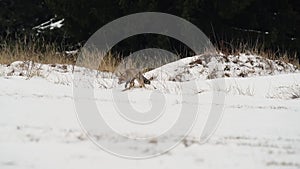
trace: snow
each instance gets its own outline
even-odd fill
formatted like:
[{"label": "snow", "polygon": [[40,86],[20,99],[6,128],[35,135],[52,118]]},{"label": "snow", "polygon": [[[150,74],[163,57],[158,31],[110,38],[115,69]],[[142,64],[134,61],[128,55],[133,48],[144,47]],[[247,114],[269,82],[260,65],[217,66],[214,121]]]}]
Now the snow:
[{"label": "snow", "polygon": [[[146,73],[146,77],[154,77],[147,89],[136,88],[122,93],[124,84],[116,84],[117,77],[111,73],[94,71],[68,65],[51,64],[47,65],[27,61],[23,62],[19,61],[8,65],[0,65],[0,116],[0,168],[29,168],[126,168],[243,168],[300,168],[300,103],[300,74],[296,68],[289,64],[263,59],[257,56],[243,54],[237,57],[228,55],[227,59],[222,56],[214,60],[206,60],[201,56],[186,58],[163,66]],[[160,134],[160,131],[168,129],[176,119],[181,106],[199,106],[202,112],[209,112],[213,93],[225,93],[224,110],[221,122],[216,131],[206,143],[202,144],[198,143],[200,134],[203,128],[203,121],[207,114],[200,113],[194,127],[187,137],[174,148],[161,156],[143,160],[130,160],[114,156],[98,148],[86,135],[78,121],[74,104],[72,71],[78,71],[83,77],[90,75],[98,78],[85,86],[77,86],[84,89],[95,85],[95,100],[98,106],[111,111],[103,115],[110,122],[111,126],[120,132],[135,137]],[[147,111],[156,102],[151,102],[151,95],[161,93],[166,97],[166,113],[156,122],[157,126],[147,125],[138,128],[134,125],[125,127],[114,118],[118,118],[118,113],[110,108],[114,102],[132,105],[135,109]],[[161,140],[154,140],[145,145],[134,145],[134,151],[144,152],[148,147],[157,147]],[[100,137],[104,141],[120,145],[125,140],[116,140],[110,133]],[[240,72],[234,72],[238,66],[246,72],[247,76],[238,76]],[[230,76],[225,76],[224,70],[225,66],[230,66],[228,70]],[[130,102],[122,102],[125,94],[128,94]],[[213,69],[217,70],[216,76],[209,76]],[[118,97],[112,98],[112,91]],[[195,95],[201,101],[193,100]],[[186,95],[185,100],[182,99],[182,94]],[[218,83],[223,79],[223,83]]]},{"label": "snow", "polygon": [[55,17],[53,18],[50,19],[50,20],[43,23],[39,25],[32,28],[33,29],[37,30],[39,32],[44,31],[42,30],[48,29],[52,30],[57,28],[61,28],[63,25],[64,19],[57,20],[57,18]]},{"label": "snow", "polygon": [[175,81],[186,81],[198,79],[211,79],[225,77],[247,77],[258,76],[275,75],[285,73],[289,73],[300,72],[294,65],[278,60],[270,60],[256,55],[244,54],[234,55],[230,55],[226,56],[221,54],[216,56],[207,54],[205,55],[200,55],[183,59],[179,61],[173,62],[165,65],[160,68],[147,72],[146,76],[156,79],[160,80]]}]

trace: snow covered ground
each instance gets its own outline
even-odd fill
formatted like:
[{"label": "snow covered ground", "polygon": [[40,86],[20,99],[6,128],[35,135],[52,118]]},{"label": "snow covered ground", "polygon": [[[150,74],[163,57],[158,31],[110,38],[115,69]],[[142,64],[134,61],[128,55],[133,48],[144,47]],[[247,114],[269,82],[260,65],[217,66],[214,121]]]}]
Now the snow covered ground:
[{"label": "snow covered ground", "polygon": [[[198,123],[187,137],[180,144],[170,151],[160,156],[144,160],[136,160],[120,158],[110,154],[98,148],[83,132],[78,122],[73,99],[72,66],[64,65],[42,65],[29,62],[16,62],[10,65],[0,65],[0,76],[0,165],[0,169],[65,168],[75,169],[80,168],[165,168],[275,168],[300,168],[300,74],[292,65],[271,61],[267,61],[255,56],[242,55],[238,57],[229,56],[225,61],[217,60],[221,66],[217,66],[218,70],[225,70],[211,75],[209,69],[209,63],[214,61],[199,61],[198,57],[188,58],[172,63],[146,73],[146,77],[153,78],[152,85],[145,89],[136,88],[125,92],[120,92],[124,84],[119,85],[115,83],[116,78],[113,74],[100,72],[92,72],[94,76],[99,77],[95,82],[95,99],[98,104],[109,106],[114,100],[109,97],[109,91],[114,90],[118,96],[125,93],[130,95],[130,102],[142,109],[149,106],[148,99],[149,93],[156,92],[164,93],[172,107],[187,105],[192,106],[200,106],[201,110],[206,110],[211,106],[209,100],[213,92],[220,92],[226,95],[224,102],[224,112],[221,122],[213,136],[204,145],[197,142],[202,125],[201,120],[204,114],[200,114]],[[185,94],[198,96],[200,103],[191,101],[187,102],[181,101],[179,96],[181,88],[188,88]],[[123,140],[116,140],[108,135],[99,138],[116,145]],[[214,85],[218,77],[226,77],[223,85]],[[154,140],[147,143],[154,147],[159,143]],[[137,146],[133,149],[142,152],[146,148]],[[84,76],[86,69],[79,68],[74,70],[80,71]],[[191,83],[197,83],[196,87],[190,89]],[[121,124],[111,124],[116,127]],[[136,132],[136,135],[145,134]],[[122,102],[121,98],[117,101]],[[171,110],[168,114],[172,114]]]}]

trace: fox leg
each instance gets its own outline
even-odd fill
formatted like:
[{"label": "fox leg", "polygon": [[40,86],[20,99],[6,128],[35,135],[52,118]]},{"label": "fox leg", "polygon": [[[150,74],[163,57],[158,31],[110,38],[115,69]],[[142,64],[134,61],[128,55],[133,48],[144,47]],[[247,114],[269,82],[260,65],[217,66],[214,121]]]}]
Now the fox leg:
[{"label": "fox leg", "polygon": [[[131,79],[127,81],[126,81],[125,85],[125,89],[130,89],[134,87],[134,82],[135,78],[133,78]],[[129,84],[129,88],[128,86]]]},{"label": "fox leg", "polygon": [[145,89],[145,85],[143,79],[139,79],[138,81],[141,89],[143,86]]},{"label": "fox leg", "polygon": [[141,89],[143,86],[145,89],[145,85],[142,73],[140,71],[137,75],[137,78],[135,79],[137,79]]},{"label": "fox leg", "polygon": [[131,80],[127,80],[125,84],[125,88],[126,90],[129,83],[129,89],[131,85]]}]

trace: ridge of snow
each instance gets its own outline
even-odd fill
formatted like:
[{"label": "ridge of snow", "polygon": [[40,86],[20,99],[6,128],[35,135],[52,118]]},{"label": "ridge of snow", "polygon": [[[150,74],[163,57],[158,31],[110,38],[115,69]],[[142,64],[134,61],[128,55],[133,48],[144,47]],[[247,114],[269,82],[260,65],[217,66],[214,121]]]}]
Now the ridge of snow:
[{"label": "ridge of snow", "polygon": [[227,56],[223,55],[200,55],[183,59],[170,63],[146,73],[146,76],[149,78],[167,81],[188,81],[198,79],[211,79],[227,77],[244,77],[261,76],[281,74],[290,73],[295,73],[299,72],[296,66],[289,63],[285,63],[279,60],[272,60],[268,59],[255,55],[240,54],[239,56],[231,55]]}]

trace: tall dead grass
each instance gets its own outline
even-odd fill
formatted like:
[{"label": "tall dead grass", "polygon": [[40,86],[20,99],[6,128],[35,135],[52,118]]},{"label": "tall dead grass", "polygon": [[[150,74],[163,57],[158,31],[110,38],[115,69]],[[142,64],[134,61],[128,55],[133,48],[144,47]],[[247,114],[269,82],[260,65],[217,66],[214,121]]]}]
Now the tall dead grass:
[{"label": "tall dead grass", "polygon": [[[65,64],[72,65],[76,64],[76,60],[78,56],[78,53],[74,54],[70,54],[63,52],[62,48],[54,44],[45,43],[41,40],[27,40],[24,38],[22,38],[26,40],[13,41],[0,41],[0,64],[9,64],[15,61],[30,61],[47,64]],[[265,49],[264,44],[254,43],[238,43],[234,44],[234,42],[227,43],[225,42],[220,42],[218,50],[226,55],[232,54],[236,55],[240,53],[245,53],[254,54],[270,59],[277,59],[283,61],[287,63],[291,63],[295,65],[300,69],[299,60],[297,54],[291,55],[286,52],[273,51]],[[88,61],[91,65],[96,63],[100,63],[98,69],[101,71],[114,72],[122,60],[122,56],[118,53],[112,53],[110,52],[106,54],[100,51],[93,53],[86,53],[86,55],[92,55]],[[99,62],[98,58],[100,54],[103,59]]]},{"label": "tall dead grass", "polygon": [[23,39],[25,40],[13,41],[2,41],[0,44],[0,64],[9,64],[15,61],[31,61],[48,64],[52,63],[65,64],[73,64],[75,58],[71,56],[67,56],[65,53],[59,52],[57,45],[54,44],[44,43],[40,41],[35,41],[29,40]]},{"label": "tall dead grass", "polygon": [[228,42],[224,41],[221,41],[218,45],[218,51],[221,52],[226,55],[237,55],[241,53],[252,54],[258,55],[268,59],[274,60],[278,60],[282,61],[286,63],[290,63],[300,68],[300,63],[299,58],[297,52],[289,52],[281,50],[271,50],[265,47],[264,43],[259,42],[257,41],[253,42],[235,41]]},{"label": "tall dead grass", "polygon": [[[62,64],[75,65],[78,57],[79,52],[75,53],[70,53],[66,52],[60,47],[53,43],[44,43],[41,41],[29,40],[25,40],[13,41],[4,41],[0,42],[0,64],[4,64],[6,65],[11,63],[15,61],[32,61],[37,63],[50,64]],[[103,71],[113,72],[117,66],[119,62],[120,58],[118,54],[112,54],[110,51],[107,55],[102,52],[97,52],[95,53],[90,53],[88,62],[92,64],[96,63],[97,59],[99,55],[103,58],[100,63],[98,70]]]}]

